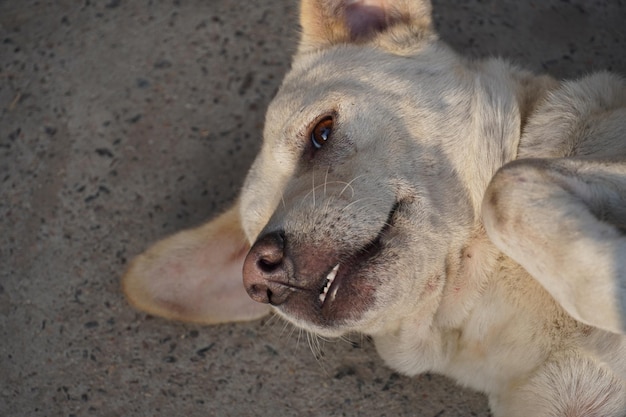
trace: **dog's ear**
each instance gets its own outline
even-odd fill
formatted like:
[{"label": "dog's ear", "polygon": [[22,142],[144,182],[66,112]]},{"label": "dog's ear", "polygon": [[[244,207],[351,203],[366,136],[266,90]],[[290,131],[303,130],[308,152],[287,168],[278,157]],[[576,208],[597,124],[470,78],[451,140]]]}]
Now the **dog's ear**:
[{"label": "dog's ear", "polygon": [[301,52],[314,49],[319,49],[339,43],[362,43],[370,40],[380,33],[390,29],[400,27],[409,33],[418,36],[432,32],[431,4],[429,0],[302,0],[300,11],[300,22],[302,29],[302,35],[299,50]]},{"label": "dog's ear", "polygon": [[248,297],[242,282],[242,265],[250,246],[241,228],[239,208],[236,203],[231,209],[214,220],[194,229],[183,231],[162,240],[134,259],[122,280],[122,287],[129,301],[137,308],[151,314],[171,319],[206,324],[253,320],[269,314],[269,307],[255,302]]}]

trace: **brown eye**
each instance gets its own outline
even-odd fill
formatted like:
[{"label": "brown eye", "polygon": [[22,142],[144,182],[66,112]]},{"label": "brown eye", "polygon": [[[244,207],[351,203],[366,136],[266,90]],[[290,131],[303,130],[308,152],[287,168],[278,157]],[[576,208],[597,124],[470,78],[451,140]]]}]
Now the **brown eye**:
[{"label": "brown eye", "polygon": [[324,144],[330,137],[332,132],[333,124],[333,118],[329,116],[324,118],[315,126],[311,132],[310,138],[313,145],[315,149],[321,149]]}]

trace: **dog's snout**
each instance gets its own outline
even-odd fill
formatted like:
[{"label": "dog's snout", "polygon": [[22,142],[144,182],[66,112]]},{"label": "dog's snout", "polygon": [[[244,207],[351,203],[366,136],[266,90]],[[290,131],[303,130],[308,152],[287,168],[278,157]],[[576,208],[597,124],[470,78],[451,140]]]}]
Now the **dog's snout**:
[{"label": "dog's snout", "polygon": [[251,248],[245,260],[243,269],[244,285],[250,297],[256,301],[277,306],[285,302],[290,292],[288,284],[289,277],[286,264],[285,245],[285,241],[283,233],[279,232],[273,232],[261,236]]}]

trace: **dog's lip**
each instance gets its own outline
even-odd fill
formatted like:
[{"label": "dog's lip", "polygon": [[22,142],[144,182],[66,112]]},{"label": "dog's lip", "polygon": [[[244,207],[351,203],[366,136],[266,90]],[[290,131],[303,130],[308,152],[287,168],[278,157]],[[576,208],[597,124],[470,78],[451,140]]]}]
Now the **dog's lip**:
[{"label": "dog's lip", "polygon": [[363,247],[352,254],[343,262],[337,263],[325,276],[319,298],[321,310],[327,310],[335,300],[342,284],[362,269],[366,263],[380,253],[383,248],[383,240],[393,226],[393,219],[400,206],[401,202],[397,200],[392,207],[383,226],[375,238]]}]

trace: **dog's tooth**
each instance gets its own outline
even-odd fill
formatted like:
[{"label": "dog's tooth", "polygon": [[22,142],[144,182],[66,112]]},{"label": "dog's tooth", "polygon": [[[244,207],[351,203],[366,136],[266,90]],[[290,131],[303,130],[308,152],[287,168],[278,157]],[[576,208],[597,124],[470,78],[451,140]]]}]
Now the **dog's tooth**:
[{"label": "dog's tooth", "polygon": [[335,278],[339,268],[339,264],[337,264],[331,271],[327,276],[327,281],[328,279],[331,284],[333,282]]},{"label": "dog's tooth", "polygon": [[[329,273],[326,278],[326,281],[323,289],[319,296],[319,300],[320,300],[322,304],[326,301],[327,294],[336,276],[340,265],[338,263]],[[336,288],[333,293],[333,299],[336,294],[337,290]]]}]

